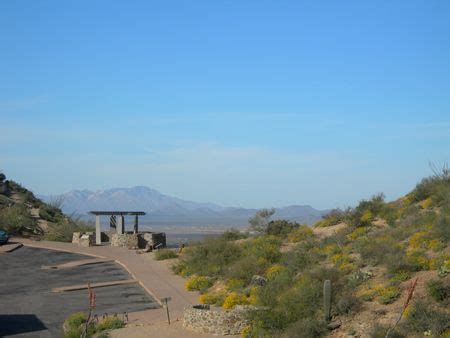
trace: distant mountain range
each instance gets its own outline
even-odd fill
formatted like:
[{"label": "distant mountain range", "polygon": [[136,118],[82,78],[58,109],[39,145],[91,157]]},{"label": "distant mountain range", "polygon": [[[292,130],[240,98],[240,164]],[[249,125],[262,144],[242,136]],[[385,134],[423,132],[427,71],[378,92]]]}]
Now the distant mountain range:
[{"label": "distant mountain range", "polygon": [[[62,210],[68,214],[73,214],[86,218],[90,210],[131,210],[144,211],[148,214],[142,217],[141,223],[152,226],[156,225],[163,226],[248,226],[248,219],[254,215],[258,209],[250,209],[234,207],[225,207],[212,203],[199,203],[165,195],[156,190],[142,186],[137,186],[130,188],[116,188],[95,191],[83,190],[74,190],[58,196],[48,196],[42,195],[38,197],[47,202],[52,202],[59,198],[62,198]],[[293,205],[276,209],[273,219],[283,219],[311,224],[320,219],[325,211],[318,210],[308,205]]]}]

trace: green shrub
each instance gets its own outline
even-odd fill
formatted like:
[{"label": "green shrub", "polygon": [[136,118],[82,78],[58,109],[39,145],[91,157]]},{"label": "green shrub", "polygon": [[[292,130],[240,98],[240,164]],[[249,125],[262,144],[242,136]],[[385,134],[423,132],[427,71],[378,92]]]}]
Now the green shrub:
[{"label": "green shrub", "polygon": [[252,241],[246,243],[246,251],[251,254],[258,258],[264,259],[268,262],[273,263],[277,262],[281,258],[281,254],[279,250],[281,243],[280,239],[274,236],[261,236],[256,238]]},{"label": "green shrub", "polygon": [[400,292],[399,287],[394,285],[389,285],[391,286],[382,287],[377,289],[377,299],[379,303],[384,304],[389,304],[393,302],[398,299],[401,293]]},{"label": "green shrub", "polygon": [[237,305],[245,305],[249,303],[249,302],[246,296],[233,291],[234,292],[229,293],[225,298],[222,307],[225,309],[231,309],[235,307]]},{"label": "green shrub", "polygon": [[200,303],[205,304],[215,305],[218,306],[222,306],[224,302],[226,295],[227,294],[223,291],[219,292],[207,292],[201,295],[199,301],[200,299]]},{"label": "green shrub", "polygon": [[0,206],[9,206],[13,204],[14,203],[11,199],[4,195],[0,194]]},{"label": "green shrub", "polygon": [[243,256],[243,251],[240,246],[231,241],[227,241],[219,238],[217,239],[208,239],[201,243],[186,248],[185,253],[182,258],[183,274],[188,275],[196,274],[206,276],[223,276],[231,264],[239,259]]},{"label": "green shrub", "polygon": [[77,328],[81,326],[81,325],[85,323],[87,318],[86,313],[82,312],[78,312],[69,316],[64,322],[64,326],[68,327],[69,328]]},{"label": "green shrub", "polygon": [[[64,323],[65,332],[64,333],[63,338],[79,338],[83,331],[87,318],[86,314],[82,312],[78,312],[73,314],[66,319]],[[86,337],[88,338],[93,336],[100,337],[102,336],[101,332],[108,330],[117,329],[124,327],[124,322],[115,316],[107,316],[106,318],[101,320],[97,323],[91,323],[89,324]]]},{"label": "green shrub", "polygon": [[187,281],[185,285],[187,290],[192,291],[199,291],[203,292],[204,291],[213,285],[213,281],[210,278],[202,276],[191,276]]},{"label": "green shrub", "polygon": [[270,264],[264,260],[260,260],[252,255],[245,256],[229,265],[226,272],[226,277],[241,280],[246,284],[250,283],[251,279],[253,275],[262,275],[268,266]]},{"label": "green shrub", "polygon": [[220,235],[220,239],[222,239],[226,241],[233,241],[246,238],[249,236],[245,233],[243,233],[238,230],[234,229],[231,229],[224,232],[224,233]]},{"label": "green shrub", "polygon": [[294,323],[304,318],[315,317],[322,306],[322,295],[323,281],[319,281],[305,273],[297,282],[293,282],[293,276],[286,270],[279,273],[273,280],[269,280],[265,287],[258,288],[257,292],[257,296],[262,306],[271,309],[268,311],[255,311],[252,315],[252,320],[262,331],[272,331],[283,330]]},{"label": "green shrub", "polygon": [[177,258],[178,256],[178,255],[174,250],[168,249],[160,249],[155,252],[155,259],[158,260],[163,260]]},{"label": "green shrub", "polygon": [[306,225],[302,225],[288,235],[288,238],[290,242],[296,243],[305,240],[309,240],[314,238],[314,234],[310,227]]},{"label": "green shrub", "polygon": [[81,335],[83,330],[83,326],[86,321],[87,317],[85,313],[83,312],[78,312],[71,315],[64,321],[64,325],[65,331],[63,337],[64,338],[79,338]]},{"label": "green shrub", "polygon": [[431,297],[435,300],[439,302],[441,302],[447,300],[450,296],[450,286],[448,283],[444,283],[442,280],[436,279],[434,279],[427,282],[426,286],[428,294]]},{"label": "green shrub", "polygon": [[370,237],[359,237],[355,244],[355,247],[365,261],[373,265],[384,264],[388,265],[392,268],[389,270],[395,270],[399,267],[397,266],[405,264],[404,252],[401,246],[393,239],[387,236],[376,237],[372,236]]},{"label": "green shrub", "polygon": [[61,221],[64,217],[60,209],[55,208],[48,205],[42,205],[39,209],[39,215],[42,219],[47,220],[47,221],[56,223]]},{"label": "green shrub", "polygon": [[32,217],[27,207],[21,204],[15,204],[11,206],[4,208],[0,210],[0,228],[5,230],[11,233],[18,233],[22,234],[27,232],[34,233],[38,231],[36,223]]},{"label": "green shrub", "polygon": [[333,209],[325,215],[324,215],[322,220],[316,222],[314,226],[319,227],[324,227],[333,226],[338,224],[342,222],[346,222],[348,216],[347,212],[343,211],[339,209]]},{"label": "green shrub", "polygon": [[290,233],[299,227],[301,225],[295,222],[291,222],[284,220],[275,220],[270,222],[269,222],[266,229],[266,234],[276,236],[285,237]]},{"label": "green shrub", "polygon": [[48,229],[43,238],[50,241],[69,242],[73,241],[72,240],[73,232],[91,232],[95,230],[91,227],[82,223],[76,223],[69,218],[66,218],[57,223],[52,223],[48,224]]},{"label": "green shrub", "polygon": [[326,336],[328,332],[327,327],[327,323],[323,320],[318,319],[315,317],[311,317],[307,318],[304,318],[290,325],[287,329],[284,336],[291,337],[322,337]]},{"label": "green shrub", "polygon": [[101,332],[101,331],[117,329],[124,327],[124,322],[120,319],[114,316],[109,316],[97,323],[95,326],[95,332]]},{"label": "green shrub", "polygon": [[370,226],[375,217],[384,215],[388,214],[387,209],[389,208],[384,201],[384,194],[380,194],[373,196],[371,200],[361,200],[356,208],[350,211],[347,220],[349,224],[356,227],[363,226]]}]

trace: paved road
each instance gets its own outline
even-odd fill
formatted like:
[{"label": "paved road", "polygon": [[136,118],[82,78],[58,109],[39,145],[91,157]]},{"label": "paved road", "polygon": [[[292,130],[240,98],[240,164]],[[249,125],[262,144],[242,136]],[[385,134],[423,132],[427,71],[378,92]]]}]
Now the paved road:
[{"label": "paved road", "polygon": [[[0,255],[0,265],[2,270],[0,277],[0,337],[6,336],[29,337],[61,337],[62,323],[67,316],[78,311],[86,311],[88,299],[86,290],[58,293],[51,293],[53,287],[67,286],[75,284],[82,284],[88,281],[94,282],[120,280],[124,280],[132,278],[127,271],[117,264],[112,262],[80,266],[68,269],[55,270],[41,269],[41,265],[55,265],[77,260],[90,258],[80,254],[41,249],[24,246],[10,253],[4,253]],[[95,289],[97,304],[96,313],[119,313],[147,310],[160,306],[137,284],[113,286]]]}]

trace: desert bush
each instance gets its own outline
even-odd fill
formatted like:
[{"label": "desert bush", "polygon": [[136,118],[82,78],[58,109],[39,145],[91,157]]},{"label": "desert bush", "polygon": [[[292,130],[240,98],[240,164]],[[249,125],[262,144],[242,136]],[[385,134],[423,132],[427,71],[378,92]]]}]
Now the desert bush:
[{"label": "desert bush", "polygon": [[168,249],[160,249],[155,252],[155,259],[158,260],[163,260],[177,258],[178,256],[178,255],[174,250]]},{"label": "desert bush", "polygon": [[324,215],[322,220],[318,221],[314,226],[319,227],[326,227],[336,225],[347,220],[348,214],[347,212],[339,209],[333,209],[325,215]]},{"label": "desert bush", "polygon": [[86,322],[87,318],[86,313],[82,312],[78,312],[69,316],[64,322],[64,326],[70,328],[77,328],[79,327]]},{"label": "desert bush", "polygon": [[[371,332],[370,330],[369,336],[372,338],[385,338],[388,330],[389,330],[389,326],[381,325],[377,323],[373,326]],[[389,338],[404,338],[407,337],[397,330],[391,330],[389,334]]]},{"label": "desert bush", "polygon": [[216,291],[214,292],[206,292],[200,296],[199,301],[200,299],[200,303],[205,304],[215,305],[218,306],[222,306],[224,302],[226,296],[226,292],[222,291],[223,292]]},{"label": "desert bush", "polygon": [[273,220],[275,221],[270,221],[267,225],[265,232],[268,235],[279,236],[284,238],[285,237],[299,227],[301,225],[295,222],[291,222],[284,220]]},{"label": "desert bush", "polygon": [[336,300],[336,310],[338,314],[342,315],[346,315],[355,313],[360,309],[361,305],[361,300],[352,292],[347,291],[349,292],[343,293],[344,294],[338,296]]},{"label": "desert bush", "polygon": [[394,284],[380,285],[375,285],[369,284],[364,288],[359,291],[359,296],[365,301],[371,301],[375,299],[377,301],[381,304],[389,304],[393,302],[398,299],[401,293],[398,285]]},{"label": "desert bush", "polygon": [[275,214],[276,210],[273,208],[269,209],[266,208],[259,210],[253,217],[249,219],[250,228],[255,231],[262,233],[264,233],[267,229],[267,224],[268,224],[271,217]]},{"label": "desert bush", "polygon": [[280,264],[275,264],[271,266],[266,270],[265,274],[268,280],[269,279],[273,279],[280,273],[284,270],[286,269],[286,267]]},{"label": "desert bush", "polygon": [[39,209],[39,215],[42,219],[47,220],[47,221],[56,223],[60,221],[64,218],[64,216],[61,211],[62,210],[49,206],[51,205],[42,205]]},{"label": "desert bush", "polygon": [[405,259],[404,249],[396,240],[389,236],[385,235],[386,236],[374,237],[362,237],[357,240],[355,244],[355,247],[365,261],[373,265],[383,264],[387,266],[388,270],[393,273],[399,270],[408,270],[412,269]]},{"label": "desert bush", "polygon": [[439,279],[433,279],[429,281],[428,281],[426,285],[428,295],[435,300],[439,302],[441,302],[447,300],[450,296],[450,286],[448,283],[444,283],[443,280]]},{"label": "desert bush", "polygon": [[300,336],[305,337],[322,337],[326,336],[328,332],[327,327],[327,323],[323,320],[319,319],[315,317],[310,317],[308,318],[300,319],[300,320],[290,325],[282,336],[283,337],[295,338]]},{"label": "desert bush", "polygon": [[436,172],[433,176],[425,178],[419,183],[416,186],[412,193],[414,201],[419,202],[427,199],[428,198],[432,198],[434,203],[439,204],[447,199],[450,188],[450,177],[448,168],[444,167],[441,172]]},{"label": "desert bush", "polygon": [[240,231],[235,229],[231,229],[224,232],[224,233],[220,235],[220,239],[222,239],[226,241],[232,241],[247,238],[248,236],[248,234],[240,232]]},{"label": "desert bush", "polygon": [[249,304],[249,302],[246,296],[242,294],[235,292],[230,292],[225,298],[222,307],[225,309],[231,309],[235,307],[237,305],[244,305]]},{"label": "desert bush", "polygon": [[430,303],[424,301],[419,299],[413,304],[412,308],[409,312],[404,325],[408,330],[422,334],[427,331],[431,333],[434,337],[439,337],[444,331],[450,327],[450,323],[449,318],[447,313],[438,310],[432,307]]},{"label": "desert bush", "polygon": [[265,287],[259,288],[258,293],[258,298],[262,306],[268,307],[270,311],[257,311],[252,314],[252,320],[261,330],[270,331],[284,330],[290,325],[304,318],[312,318],[316,316],[318,310],[322,305],[322,281],[318,281],[308,275],[302,275],[298,281],[293,283],[292,277],[287,270],[278,275],[275,279],[268,281]]},{"label": "desert bush", "polygon": [[260,236],[251,241],[246,243],[246,252],[253,255],[257,258],[262,259],[268,262],[273,263],[277,262],[281,258],[281,254],[279,250],[281,243],[280,239],[274,236]]},{"label": "desert bush", "polygon": [[187,280],[185,285],[187,290],[192,291],[198,291],[202,292],[204,291],[213,285],[213,283],[212,279],[204,276],[192,276]]},{"label": "desert bush", "polygon": [[72,240],[73,232],[91,232],[95,230],[92,227],[82,222],[78,223],[74,221],[69,218],[66,218],[57,223],[52,223],[48,224],[48,229],[43,238],[50,241],[69,242],[73,241]]},{"label": "desert bush", "polygon": [[268,267],[269,263],[263,259],[259,259],[252,255],[248,255],[230,264],[227,268],[225,275],[228,278],[232,278],[244,281],[245,284],[249,284],[253,275],[261,275]]},{"label": "desert bush", "polygon": [[305,240],[308,240],[314,238],[314,234],[310,227],[306,225],[300,225],[297,229],[290,233],[289,232],[288,239],[289,241],[295,243]]},{"label": "desert bush", "polygon": [[14,204],[14,205],[4,208],[0,210],[0,228],[5,230],[11,233],[18,233],[22,234],[26,232],[34,233],[37,229],[36,228],[36,224],[34,220],[31,216],[27,207],[21,204]]},{"label": "desert bush", "polygon": [[[65,332],[64,333],[63,338],[79,338],[82,334],[84,326],[86,322],[87,318],[86,314],[82,312],[78,312],[73,314],[66,319],[64,323]],[[114,316],[107,316],[106,318],[101,320],[97,323],[91,323],[89,324],[86,337],[88,338],[94,336],[99,337],[103,331],[121,328],[124,327],[124,322],[118,318]]]},{"label": "desert bush", "polygon": [[184,256],[182,258],[182,262],[179,266],[184,268],[179,273],[186,275],[196,274],[206,276],[223,276],[228,269],[230,265],[239,259],[243,256],[243,252],[242,248],[233,242],[218,238],[216,239],[208,239],[201,243],[186,248]]},{"label": "desert bush", "polygon": [[380,216],[386,213],[387,204],[384,201],[384,194],[380,194],[373,196],[371,200],[361,200],[356,208],[352,209],[347,218],[349,224],[356,227],[363,226],[370,226],[375,217]]},{"label": "desert bush", "polygon": [[97,323],[94,328],[96,333],[103,331],[108,330],[118,329],[124,327],[124,322],[120,319],[114,316],[109,316]]},{"label": "desert bush", "polygon": [[393,302],[398,299],[401,293],[399,287],[395,285],[390,285],[388,286],[380,287],[376,289],[377,299],[378,302],[382,304],[389,304]]},{"label": "desert bush", "polygon": [[314,250],[316,247],[316,241],[306,241],[302,242],[292,250],[283,255],[281,259],[281,263],[289,269],[296,272],[303,271],[312,266],[313,264],[318,262],[320,258],[320,254]]},{"label": "desert bush", "polygon": [[229,279],[225,282],[226,289],[232,291],[236,291],[241,290],[244,286],[245,285],[244,281],[239,279],[233,278]]},{"label": "desert bush", "polygon": [[445,208],[441,210],[441,214],[440,215],[433,224],[432,233],[434,237],[440,239],[444,243],[446,244],[450,242],[450,209]]},{"label": "desert bush", "polygon": [[0,206],[9,206],[14,204],[14,203],[11,199],[6,196],[2,194],[0,194]]}]

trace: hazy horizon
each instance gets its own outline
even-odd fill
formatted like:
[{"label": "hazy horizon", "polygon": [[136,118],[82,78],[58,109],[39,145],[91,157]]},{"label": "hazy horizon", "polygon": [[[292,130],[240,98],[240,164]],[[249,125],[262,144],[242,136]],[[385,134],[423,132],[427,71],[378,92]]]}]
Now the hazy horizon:
[{"label": "hazy horizon", "polygon": [[383,191],[390,201],[410,191],[420,179],[431,174],[429,160],[439,166],[450,159],[450,42],[450,2],[418,1],[384,1],[373,3],[354,0],[324,3],[313,1],[259,2],[159,2],[137,1],[131,3],[78,1],[71,3],[52,1],[0,3],[0,38],[3,48],[0,58],[0,167],[8,177],[22,183],[37,194],[58,194],[75,189],[92,190],[141,185],[187,200],[250,208],[269,206],[310,205],[318,209],[352,206],[359,200]]}]

